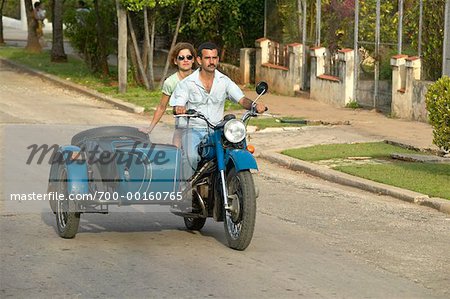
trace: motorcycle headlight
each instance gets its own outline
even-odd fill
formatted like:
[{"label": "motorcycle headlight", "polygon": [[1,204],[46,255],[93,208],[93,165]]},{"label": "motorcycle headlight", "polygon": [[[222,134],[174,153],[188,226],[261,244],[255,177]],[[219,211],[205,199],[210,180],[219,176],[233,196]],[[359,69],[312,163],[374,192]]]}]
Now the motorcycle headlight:
[{"label": "motorcycle headlight", "polygon": [[237,143],[241,141],[245,138],[246,134],[246,129],[244,123],[241,121],[236,119],[232,119],[225,124],[224,129],[224,133],[225,137],[229,142],[233,143]]}]

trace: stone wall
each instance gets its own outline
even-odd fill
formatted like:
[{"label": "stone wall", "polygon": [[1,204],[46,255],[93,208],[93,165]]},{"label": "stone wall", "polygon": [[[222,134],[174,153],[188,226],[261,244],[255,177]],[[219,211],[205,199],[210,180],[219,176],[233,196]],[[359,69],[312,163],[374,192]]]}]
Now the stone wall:
[{"label": "stone wall", "polygon": [[325,74],[325,58],[326,48],[321,47],[311,49],[311,56],[310,89],[310,96],[312,99],[331,104],[338,107],[343,107],[350,102],[355,100],[353,87],[354,77],[353,79],[354,67],[353,49],[343,49],[338,51],[339,67],[339,77],[329,75]]},{"label": "stone wall", "polygon": [[229,64],[220,62],[219,67],[218,69],[223,73],[225,74],[232,80],[236,83],[238,84],[242,84],[243,83],[241,79],[241,72],[239,67]]},{"label": "stone wall", "polygon": [[269,90],[283,95],[294,96],[296,92],[300,90],[300,86],[302,86],[303,75],[302,66],[302,49],[303,45],[296,43],[287,45],[288,51],[289,62],[287,67],[276,65],[269,63],[269,46],[270,40],[265,38],[256,40],[256,54],[255,77],[255,82],[264,81],[269,84]]},{"label": "stone wall", "polygon": [[392,83],[392,98],[391,113],[393,116],[406,119],[427,122],[427,112],[425,102],[425,94],[431,82],[420,81],[421,71],[421,59],[417,57],[409,57],[406,55],[396,55],[391,58],[391,64],[393,68]]}]

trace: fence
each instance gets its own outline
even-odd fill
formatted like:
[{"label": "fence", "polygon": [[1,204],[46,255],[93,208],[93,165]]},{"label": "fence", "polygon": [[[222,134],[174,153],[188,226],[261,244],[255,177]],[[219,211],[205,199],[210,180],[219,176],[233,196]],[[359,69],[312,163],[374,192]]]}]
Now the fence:
[{"label": "fence", "polygon": [[[305,58],[307,53],[307,45],[325,46],[328,50],[325,61],[325,74],[336,77],[340,77],[337,50],[345,48],[354,48],[354,99],[363,106],[375,107],[384,111],[390,111],[392,77],[390,58],[398,53],[421,57],[422,61],[421,79],[434,80],[441,76],[442,70],[442,48],[445,5],[449,6],[449,0],[426,1],[422,0],[364,0],[332,0],[328,1],[314,0],[266,0],[265,27],[265,36],[282,44],[302,41]],[[275,48],[270,59],[277,65],[284,65],[282,51]],[[308,58],[303,60],[302,71],[307,72]],[[305,79],[302,86],[303,91],[309,88]],[[279,52],[279,58],[275,57]],[[309,77],[306,73],[303,77]]]}]

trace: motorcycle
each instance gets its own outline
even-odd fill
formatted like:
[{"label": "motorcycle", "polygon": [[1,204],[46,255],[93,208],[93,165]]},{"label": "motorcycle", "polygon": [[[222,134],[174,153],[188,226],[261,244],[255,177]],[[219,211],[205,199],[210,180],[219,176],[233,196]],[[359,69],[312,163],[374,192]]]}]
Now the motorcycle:
[{"label": "motorcycle", "polygon": [[257,85],[256,89],[258,96],[253,103],[251,109],[244,114],[241,120],[236,119],[235,115],[227,114],[219,124],[212,124],[202,113],[190,109],[186,113],[175,117],[199,118],[205,121],[210,129],[208,134],[199,145],[199,153],[201,158],[197,170],[188,182],[189,187],[184,192],[192,192],[192,205],[197,204],[200,209],[199,213],[188,214],[174,210],[174,213],[184,217],[185,224],[188,229],[197,230],[201,229],[205,223],[207,217],[212,217],[217,221],[223,221],[227,240],[229,247],[239,250],[244,250],[250,244],[254,230],[256,211],[256,190],[251,170],[257,170],[256,160],[253,156],[254,149],[246,144],[246,122],[252,117],[256,117],[256,101],[268,90],[268,86],[264,81]]},{"label": "motorcycle", "polygon": [[158,204],[163,205],[170,205],[172,213],[183,217],[185,225],[189,230],[202,230],[208,216],[219,222],[223,221],[227,242],[230,248],[238,250],[245,250],[251,242],[255,225],[257,192],[251,170],[257,170],[257,163],[253,156],[254,148],[246,143],[246,123],[252,117],[256,117],[256,103],[260,97],[268,91],[268,83],[262,82],[256,86],[257,97],[249,110],[245,112],[241,120],[230,114],[217,124],[211,123],[203,114],[192,110],[175,117],[199,118],[205,120],[210,130],[198,147],[201,159],[195,172],[187,181],[181,178],[183,174],[181,163],[183,151],[174,146],[165,144],[152,144],[147,135],[134,128],[117,126],[96,128],[77,133],[72,139],[71,145],[62,146],[53,155],[49,178],[48,192],[62,195],[50,201],[50,206],[55,215],[58,233],[62,238],[73,238],[77,234],[81,213],[108,213],[108,205]]}]

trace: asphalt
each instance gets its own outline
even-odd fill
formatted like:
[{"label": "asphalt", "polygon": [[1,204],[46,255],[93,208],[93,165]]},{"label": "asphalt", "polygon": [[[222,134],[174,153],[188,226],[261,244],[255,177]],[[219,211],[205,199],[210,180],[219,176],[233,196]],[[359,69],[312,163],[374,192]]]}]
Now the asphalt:
[{"label": "asphalt", "polygon": [[[339,108],[312,100],[305,93],[297,97],[289,97],[272,94],[265,95],[263,100],[273,114],[280,116],[292,116],[306,118],[310,122],[323,124],[329,126],[346,126],[350,130],[375,139],[381,139],[423,151],[439,152],[432,142],[432,127],[428,124],[419,122],[390,118],[373,110],[372,111],[359,109],[355,110]],[[278,148],[268,148],[257,153],[257,157],[290,169],[307,173],[336,183],[350,186],[378,194],[388,195],[408,202],[432,208],[450,215],[450,201],[440,198],[432,198],[423,194],[356,177],[336,171],[325,166],[294,159],[279,153],[283,148],[284,141],[282,139]],[[102,94],[73,83],[5,59],[0,59],[0,62],[20,70],[37,76],[64,87],[112,104],[119,108],[132,113],[143,113],[143,108]],[[4,36],[7,44],[20,47],[25,45],[26,37],[26,32],[8,27],[4,27]],[[271,128],[266,129],[266,133],[273,132],[282,133],[296,129]],[[255,93],[246,89],[247,96],[253,97]],[[73,53],[70,47],[66,53]]]}]

